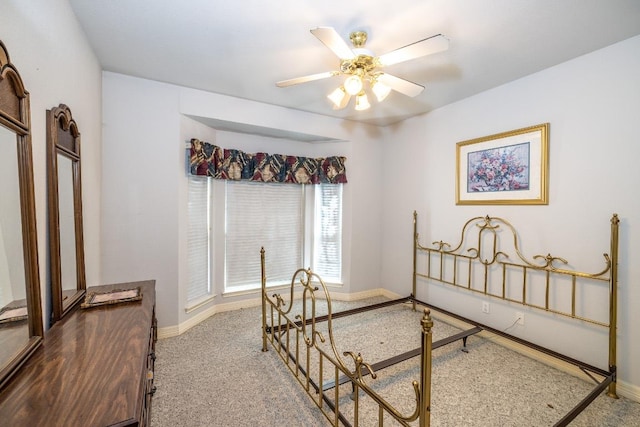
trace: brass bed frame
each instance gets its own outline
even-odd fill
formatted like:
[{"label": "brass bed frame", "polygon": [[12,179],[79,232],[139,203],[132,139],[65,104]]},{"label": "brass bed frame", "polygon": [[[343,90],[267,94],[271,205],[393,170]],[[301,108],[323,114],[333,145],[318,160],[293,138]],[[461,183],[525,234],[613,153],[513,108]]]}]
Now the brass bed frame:
[{"label": "brass bed frame", "polygon": [[[407,297],[349,310],[333,313],[330,294],[323,280],[309,269],[299,269],[293,275],[288,291],[288,301],[279,294],[267,295],[265,249],[261,249],[262,295],[262,352],[273,348],[327,419],[334,426],[358,426],[361,398],[369,398],[378,408],[378,425],[383,426],[385,414],[404,426],[417,425],[423,427],[430,426],[432,350],[462,340],[465,346],[468,337],[483,331],[505,338],[579,368],[596,383],[592,391],[554,425],[566,426],[606,389],[608,397],[617,398],[616,389],[617,273],[619,217],[615,213],[611,219],[610,254],[604,253],[605,268],[593,273],[562,268],[569,264],[565,259],[550,255],[535,255],[531,261],[521,253],[516,229],[505,219],[489,216],[472,218],[464,224],[459,242],[455,247],[442,241],[433,242],[433,248],[420,245],[417,227],[417,212],[413,213],[413,270],[412,293]],[[553,315],[608,329],[608,367],[603,369],[570,357],[422,301],[416,297],[418,280],[428,283],[435,282],[514,304],[544,311]],[[402,303],[410,303],[415,312],[417,304],[424,308],[420,324],[420,347],[374,364],[368,364],[358,352],[348,351],[339,354],[334,338],[332,320]],[[407,414],[397,409],[367,383],[368,376],[375,380],[377,371],[418,356],[420,360],[420,377],[412,382],[416,407]],[[577,299],[582,298],[581,289],[589,283],[608,285],[608,320],[599,319],[578,308]],[[469,324],[471,328],[434,342],[432,310]],[[339,385],[351,383],[353,404],[348,417],[341,409]],[[569,298],[560,296],[557,291],[564,287],[570,287]],[[326,300],[323,315],[317,308],[317,300]]]}]

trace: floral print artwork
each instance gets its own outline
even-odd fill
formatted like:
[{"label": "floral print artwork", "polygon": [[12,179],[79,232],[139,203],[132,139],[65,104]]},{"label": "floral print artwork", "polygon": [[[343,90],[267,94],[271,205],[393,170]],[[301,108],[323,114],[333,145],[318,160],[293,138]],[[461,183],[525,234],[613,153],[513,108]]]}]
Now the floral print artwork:
[{"label": "floral print artwork", "polygon": [[489,149],[468,153],[467,192],[488,192],[511,191],[529,190],[530,178],[530,142]]}]

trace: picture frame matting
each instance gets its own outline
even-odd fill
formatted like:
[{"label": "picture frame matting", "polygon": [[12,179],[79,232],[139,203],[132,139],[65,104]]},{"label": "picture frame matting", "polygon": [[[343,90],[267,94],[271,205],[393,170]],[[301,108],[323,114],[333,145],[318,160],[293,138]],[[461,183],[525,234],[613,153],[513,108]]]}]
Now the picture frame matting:
[{"label": "picture frame matting", "polygon": [[537,125],[456,143],[456,205],[548,205],[548,146],[549,122]]}]

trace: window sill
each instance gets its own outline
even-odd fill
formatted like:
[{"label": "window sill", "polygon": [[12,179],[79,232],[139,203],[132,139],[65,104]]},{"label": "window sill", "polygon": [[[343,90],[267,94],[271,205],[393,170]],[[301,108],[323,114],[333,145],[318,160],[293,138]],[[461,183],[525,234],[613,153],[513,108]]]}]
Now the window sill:
[{"label": "window sill", "polygon": [[[252,295],[257,294],[261,292],[261,287],[238,287],[238,289],[234,289],[223,292],[222,296],[223,298],[236,297],[246,295]],[[290,283],[285,284],[267,286],[267,291],[272,291],[285,290],[290,288]],[[326,287],[332,289],[342,288],[345,285],[342,283],[331,283],[325,282]],[[298,289],[299,285],[295,288]]]}]

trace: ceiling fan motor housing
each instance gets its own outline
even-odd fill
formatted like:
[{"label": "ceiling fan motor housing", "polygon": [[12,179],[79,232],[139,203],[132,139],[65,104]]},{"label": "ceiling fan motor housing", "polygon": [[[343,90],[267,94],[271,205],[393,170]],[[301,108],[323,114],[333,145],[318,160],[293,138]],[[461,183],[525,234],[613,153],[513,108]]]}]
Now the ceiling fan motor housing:
[{"label": "ceiling fan motor housing", "polygon": [[345,59],[341,60],[340,69],[342,73],[352,75],[357,75],[363,78],[367,76],[379,65],[373,53],[369,50],[364,48],[367,38],[367,33],[363,31],[355,31],[350,34],[350,39],[354,47],[353,51],[356,57],[352,59]]},{"label": "ceiling fan motor housing", "polygon": [[375,69],[377,65],[374,56],[360,54],[356,58],[348,60],[342,60],[340,67],[342,73],[347,74],[352,74],[363,76],[369,73]]}]

